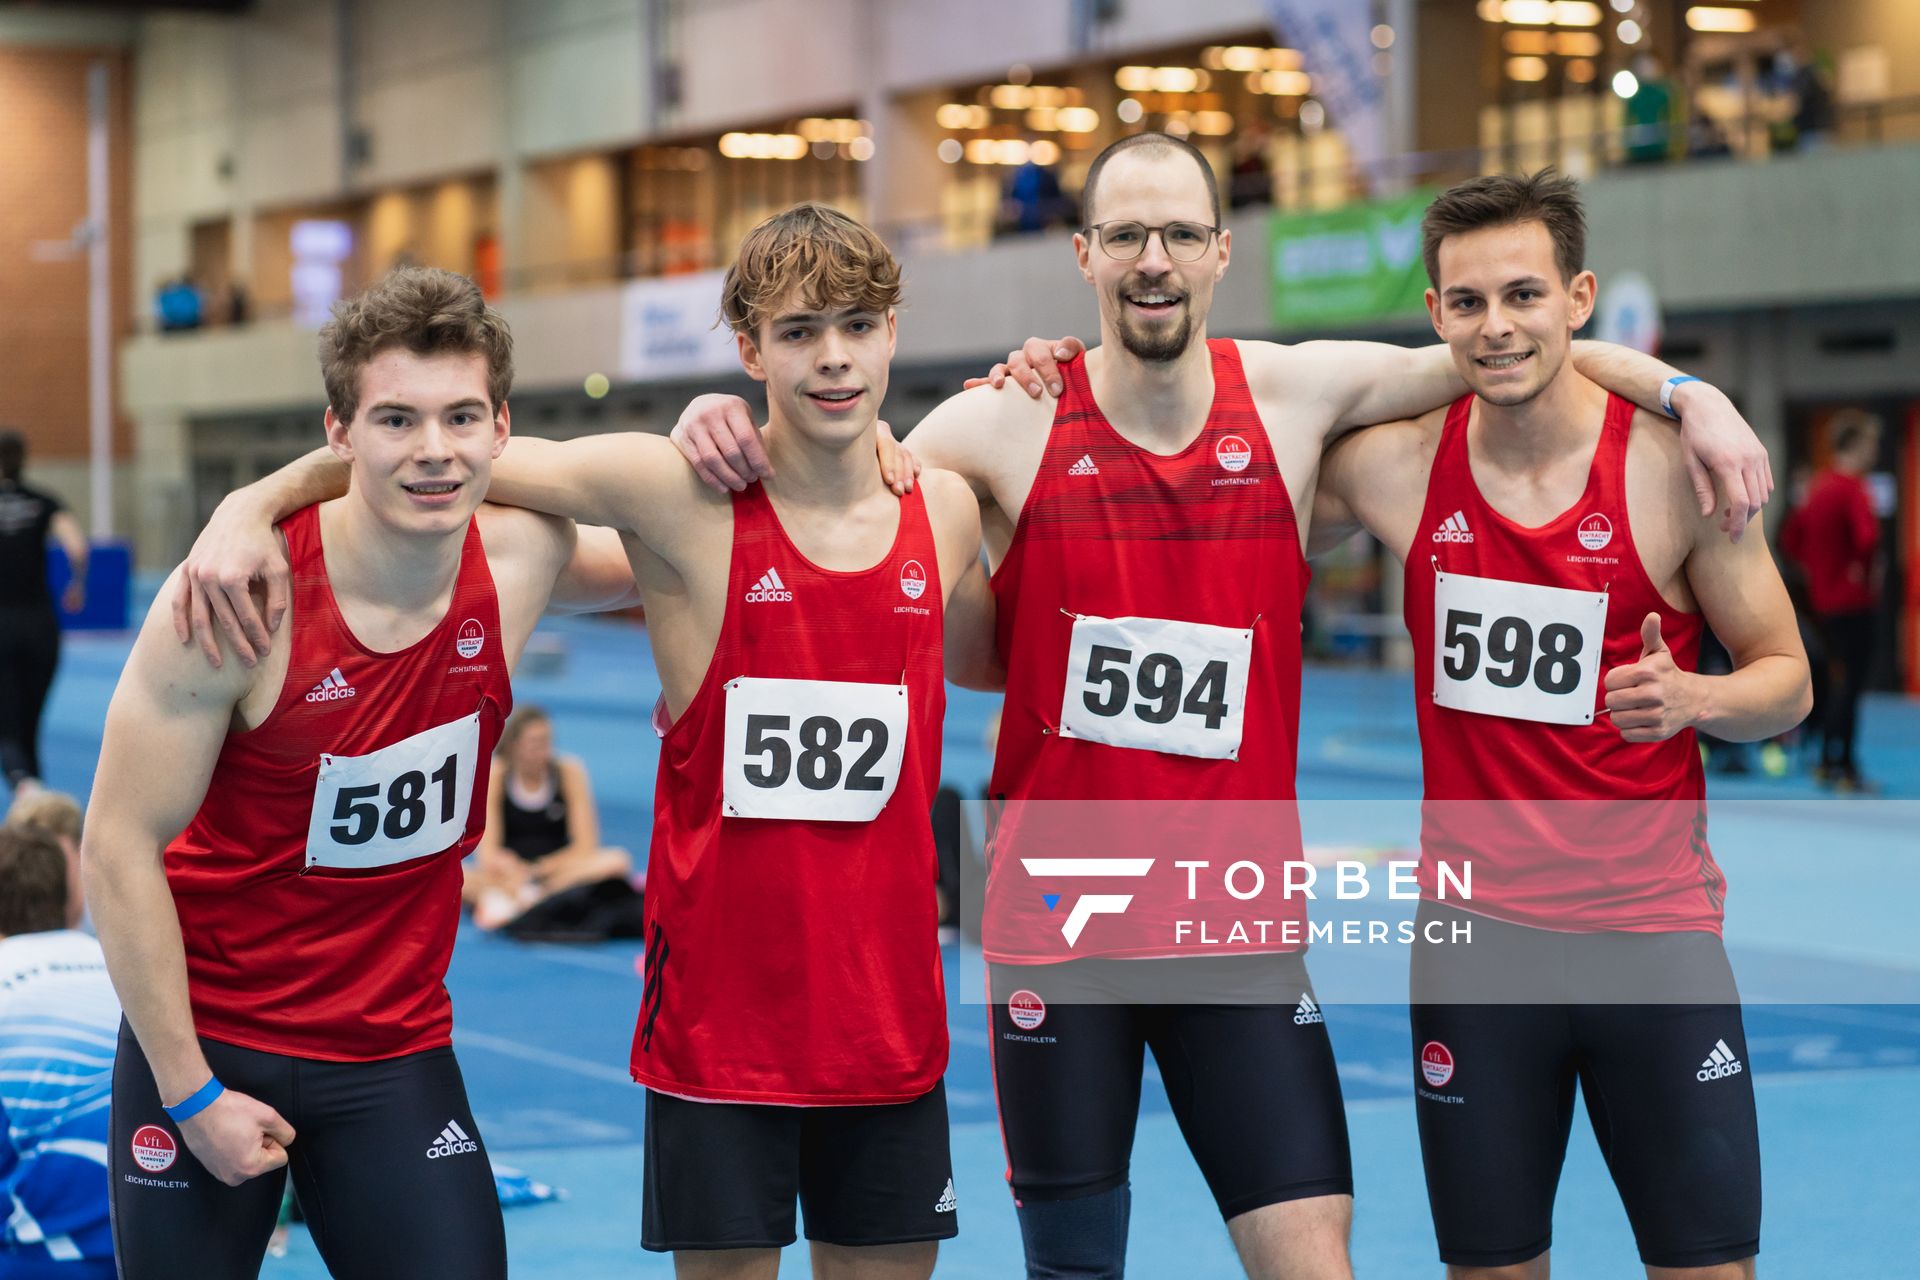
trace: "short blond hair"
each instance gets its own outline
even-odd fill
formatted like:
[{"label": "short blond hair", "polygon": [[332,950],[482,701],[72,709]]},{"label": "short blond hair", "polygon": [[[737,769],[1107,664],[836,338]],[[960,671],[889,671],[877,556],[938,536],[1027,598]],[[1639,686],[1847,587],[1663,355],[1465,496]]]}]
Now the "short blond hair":
[{"label": "short blond hair", "polygon": [[83,822],[82,811],[74,797],[65,793],[37,788],[26,795],[16,796],[6,816],[5,825],[14,828],[32,828],[54,836],[67,838],[77,844],[81,838]]},{"label": "short blond hair", "polygon": [[759,224],[744,239],[723,284],[721,316],[733,331],[755,337],[781,300],[798,289],[809,311],[865,310],[882,313],[898,305],[902,296],[900,266],[876,233],[859,221],[829,206],[811,202],[798,205]]},{"label": "short blond hair", "polygon": [[338,420],[350,423],[358,409],[360,373],[379,352],[399,346],[421,356],[452,353],[484,355],[487,361],[490,408],[497,412],[507,398],[513,379],[513,346],[510,328],[499,312],[488,306],[478,287],[466,277],[435,268],[409,267],[396,269],[357,296],[337,302],[319,337],[319,359],[330,407]]}]

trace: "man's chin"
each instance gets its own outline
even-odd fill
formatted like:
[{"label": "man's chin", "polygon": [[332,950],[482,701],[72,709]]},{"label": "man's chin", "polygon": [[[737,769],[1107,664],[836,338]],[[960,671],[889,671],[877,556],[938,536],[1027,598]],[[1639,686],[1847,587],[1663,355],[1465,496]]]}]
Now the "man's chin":
[{"label": "man's chin", "polygon": [[1193,327],[1190,318],[1183,317],[1179,322],[1156,332],[1142,330],[1129,323],[1117,325],[1117,335],[1124,349],[1135,358],[1150,363],[1172,362],[1183,356],[1192,343]]}]

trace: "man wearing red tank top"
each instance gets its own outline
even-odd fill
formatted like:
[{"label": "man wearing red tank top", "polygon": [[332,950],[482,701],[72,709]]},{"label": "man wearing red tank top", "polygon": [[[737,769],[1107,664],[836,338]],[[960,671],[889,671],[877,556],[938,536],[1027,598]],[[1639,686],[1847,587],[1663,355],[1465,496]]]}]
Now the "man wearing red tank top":
[{"label": "man wearing red tank top", "polygon": [[[1082,196],[1090,226],[1074,239],[1080,271],[1098,297],[1103,345],[1063,371],[1044,400],[978,387],[940,405],[909,437],[919,459],[963,477],[981,506],[1009,696],[996,756],[993,794],[1043,821],[1052,801],[1232,802],[1214,813],[1263,801],[1285,813],[1266,853],[1269,866],[1300,854],[1292,808],[1300,671],[1297,618],[1307,573],[1300,552],[1323,447],[1341,431],[1439,405],[1466,389],[1447,352],[1361,343],[1239,343],[1207,340],[1207,312],[1232,250],[1210,165],[1186,142],[1149,132],[1116,142],[1091,165]],[[1002,1126],[1031,1276],[1117,1277],[1124,1263],[1129,1205],[1126,1183],[1145,1051],[1155,1053],[1173,1108],[1251,1276],[1346,1276],[1352,1180],[1338,1077],[1297,942],[1250,943],[1206,962],[1139,941],[1168,890],[1121,922],[1102,915],[1084,926],[1072,955],[1133,955],[1160,980],[1174,966],[1238,963],[1228,979],[1258,976],[1276,995],[1252,1004],[1126,999],[1136,974],[1063,959],[1056,916],[1044,950],[1034,930],[995,949],[991,1043]],[[674,436],[708,482],[739,488],[766,472],[764,452],[743,401],[703,396],[683,416]],[[1604,347],[1581,353],[1599,375],[1651,402],[1669,369]],[[1741,470],[1765,464],[1733,416],[1735,447],[1702,446],[1721,465],[1740,521],[1749,514]],[[988,885],[1018,883],[1002,849]],[[1073,975],[1100,984],[1047,998]],[[1076,811],[1096,823],[1120,807]],[[1040,901],[1042,884],[1005,902]],[[1709,411],[1724,434],[1730,415]]]},{"label": "man wearing red tank top", "polygon": [[[1731,541],[1695,508],[1675,434],[1573,369],[1567,347],[1595,305],[1596,277],[1583,268],[1585,222],[1573,183],[1546,172],[1471,180],[1440,196],[1424,217],[1429,313],[1473,392],[1445,408],[1345,438],[1328,453],[1316,506],[1315,545],[1331,545],[1362,525],[1404,562],[1425,784],[1421,926],[1412,973],[1416,1105],[1439,1251],[1454,1280],[1528,1280],[1547,1276],[1553,1201],[1578,1081],[1650,1277],[1720,1280],[1752,1276],[1761,1216],[1757,1130],[1737,993],[1719,934],[1726,884],[1706,844],[1703,772],[1694,729],[1732,740],[1763,739],[1795,725],[1808,711],[1808,672],[1791,606],[1759,526]],[[1702,628],[1709,625],[1733,655],[1735,671],[1719,677],[1694,674]],[[1443,889],[1472,880],[1465,901]]]},{"label": "man wearing red tank top", "polygon": [[339,308],[321,334],[328,446],[353,477],[347,496],[294,512],[280,530],[294,566],[287,641],[254,660],[208,663],[170,634],[166,608],[150,610],[109,708],[83,851],[89,898],[124,1016],[114,1075],[110,1163],[116,1257],[127,1280],[256,1276],[280,1206],[286,1165],[332,1274],[506,1276],[505,1243],[493,1181],[452,1050],[445,974],[459,912],[460,861],[482,832],[489,756],[511,702],[509,673],[543,609],[619,606],[633,587],[616,539],[524,510],[481,507],[490,468],[508,439],[511,335],[467,279],[420,269],[399,272]]},{"label": "man wearing red tank top", "polygon": [[[630,1067],[648,1089],[642,1242],[700,1277],[772,1278],[801,1204],[817,1274],[895,1280],[931,1275],[939,1240],[956,1234],[943,1073],[949,1056],[929,811],[938,784],[945,659],[958,678],[995,678],[977,505],[959,477],[932,470],[894,494],[875,465],[872,437],[894,346],[900,268],[872,230],[828,207],[806,203],[767,221],[747,236],[725,282],[722,305],[747,373],[769,388],[768,451],[780,470],[767,486],[739,494],[711,492],[661,436],[620,432],[560,443],[521,438],[492,471],[494,497],[620,532],[664,689],[655,724],[663,738],[649,866],[645,987]],[[285,509],[294,494],[338,484],[337,467],[297,462],[202,543],[247,542],[262,514]],[[208,551],[244,579],[270,560],[255,549]]]}]

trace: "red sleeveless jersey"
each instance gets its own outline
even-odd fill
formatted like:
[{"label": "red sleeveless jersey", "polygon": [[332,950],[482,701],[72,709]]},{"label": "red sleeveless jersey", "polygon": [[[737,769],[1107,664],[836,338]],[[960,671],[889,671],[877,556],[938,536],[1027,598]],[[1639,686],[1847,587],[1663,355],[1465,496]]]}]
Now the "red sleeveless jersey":
[{"label": "red sleeveless jersey", "polygon": [[[1301,670],[1300,617],[1308,577],[1292,504],[1232,340],[1211,340],[1214,398],[1204,428],[1188,448],[1166,457],[1138,447],[1115,431],[1093,398],[1083,358],[1062,364],[1063,390],[1046,448],[1006,556],[991,580],[997,603],[997,645],[1008,676],[991,789],[999,810],[987,894],[985,954],[999,962],[1034,963],[1089,956],[1192,955],[1175,937],[1175,921],[1201,914],[1174,856],[1212,861],[1197,883],[1215,884],[1229,862],[1249,858],[1264,867],[1268,885],[1257,915],[1304,928],[1305,899],[1281,901],[1279,865],[1301,856],[1295,785]],[[1032,873],[1027,859],[1068,853],[1152,855],[1151,871],[1130,882]],[[1128,892],[1133,899],[1119,918],[1095,917],[1064,947],[1060,903],[1082,892]],[[1298,950],[1305,939],[1270,936],[1208,948],[1208,952]]]},{"label": "red sleeveless jersey", "polygon": [[1521,924],[1565,931],[1720,931],[1725,884],[1706,841],[1703,769],[1692,729],[1657,743],[1627,743],[1604,714],[1606,672],[1641,659],[1641,621],[1656,612],[1677,666],[1695,670],[1703,628],[1699,614],[1679,612],[1663,600],[1634,547],[1626,499],[1626,457],[1634,405],[1611,395],[1585,491],[1574,505],[1548,524],[1529,529],[1504,517],[1484,500],[1470,472],[1468,430],[1472,395],[1451,405],[1430,476],[1422,520],[1405,565],[1405,621],[1413,641],[1425,794],[1420,881],[1425,898],[1439,894],[1438,863],[1472,870],[1469,899],[1449,880],[1445,896],[1455,906]]},{"label": "red sleeveless jersey", "polygon": [[916,1099],[937,1084],[948,1058],[930,810],[938,784],[945,692],[942,663],[943,603],[934,538],[920,492],[902,498],[896,541],[875,567],[851,573],[819,568],[788,539],[762,486],[733,495],[734,535],[724,623],[701,687],[662,739],[646,900],[645,989],[631,1056],[633,1079],[666,1093],[703,1100],[800,1105],[880,1104]]},{"label": "red sleeveless jersey", "polygon": [[253,730],[228,734],[199,812],[165,852],[165,868],[181,924],[196,1031],[215,1040],[303,1058],[362,1062],[447,1045],[451,1029],[450,1003],[443,984],[460,915],[461,859],[477,844],[484,827],[489,762],[512,698],[495,591],[477,522],[469,523],[449,611],[428,635],[400,653],[379,654],[361,645],[344,622],[328,582],[316,505],[283,522],[292,575],[291,652],[282,691],[270,714]]}]

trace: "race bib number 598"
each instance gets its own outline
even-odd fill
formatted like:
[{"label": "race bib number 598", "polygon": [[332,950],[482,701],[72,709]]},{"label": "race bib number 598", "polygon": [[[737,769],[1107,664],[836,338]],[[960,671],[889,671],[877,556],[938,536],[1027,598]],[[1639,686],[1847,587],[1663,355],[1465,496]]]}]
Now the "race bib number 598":
[{"label": "race bib number 598", "polygon": [[1214,759],[1236,758],[1242,738],[1246,692],[1251,662],[1253,630],[1161,619],[1078,616],[1072,628],[1060,722],[1061,736],[1086,739],[1113,746]]},{"label": "race bib number 598", "polygon": [[1587,724],[1593,721],[1608,594],[1436,572],[1433,698],[1438,705],[1468,712],[1559,724]]},{"label": "race bib number 598", "polygon": [[727,683],[722,812],[736,818],[869,822],[880,814],[896,788],[904,756],[909,715],[905,685],[813,680],[739,677]]},{"label": "race bib number 598", "polygon": [[478,759],[480,716],[477,712],[360,756],[321,755],[306,848],[307,868],[365,869],[385,866],[445,851],[464,838]]}]

